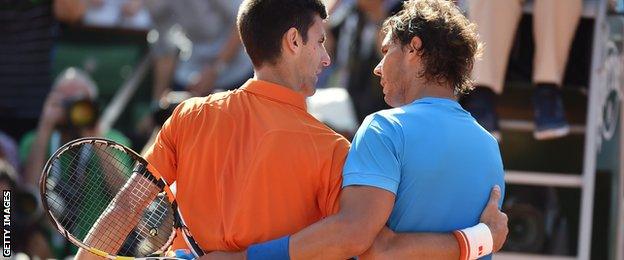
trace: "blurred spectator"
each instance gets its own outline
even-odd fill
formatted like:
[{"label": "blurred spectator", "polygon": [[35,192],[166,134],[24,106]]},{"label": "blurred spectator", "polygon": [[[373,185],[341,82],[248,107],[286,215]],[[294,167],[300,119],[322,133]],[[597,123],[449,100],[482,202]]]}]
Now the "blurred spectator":
[{"label": "blurred spectator", "polygon": [[380,42],[379,25],[386,17],[400,9],[402,1],[396,0],[341,0],[337,5],[333,14],[330,18],[330,22],[337,25],[332,31],[337,37],[335,48],[329,47],[330,50],[335,49],[334,61],[353,101],[359,123],[370,113],[388,108],[384,101],[382,90],[378,79],[373,75],[372,71],[381,58],[379,51]]},{"label": "blurred spectator", "polygon": [[160,129],[167,119],[173,114],[174,110],[179,104],[188,99],[192,97],[189,92],[181,91],[170,91],[160,99],[158,103],[158,107],[152,115],[158,129]]},{"label": "blurred spectator", "polygon": [[[244,52],[235,25],[238,8],[242,0],[181,0],[177,1],[161,0],[145,0],[145,4],[151,15],[157,34],[152,33],[153,47],[156,57],[153,100],[157,100],[170,89],[177,90],[187,90],[196,96],[208,94],[215,89],[232,89],[239,86],[252,76],[251,62]],[[176,49],[180,49],[179,62]]]},{"label": "blurred spectator", "polygon": [[130,29],[147,30],[151,25],[151,20],[147,11],[142,4],[143,0],[86,0],[87,4],[87,9],[83,19],[83,23],[88,26],[103,27],[127,28]]},{"label": "blurred spectator", "polygon": [[20,157],[24,166],[25,182],[36,187],[42,170],[47,159],[54,151],[67,142],[78,138],[92,136],[102,136],[130,147],[130,141],[122,134],[115,130],[111,130],[107,133],[97,133],[98,108],[95,101],[97,97],[97,86],[85,72],[75,68],[68,68],[59,75],[54,84],[51,92],[45,102],[41,119],[38,124],[37,130],[26,133],[20,142]]},{"label": "blurred spectator", "polygon": [[[561,87],[570,48],[582,10],[582,0],[534,0],[533,27],[535,43],[533,74],[533,83],[535,87],[533,95],[535,127],[534,135],[536,139],[550,139],[564,136],[569,133],[569,126],[565,117],[565,113],[561,96]],[[473,74],[476,88],[461,101],[463,105],[477,120],[480,124],[494,135],[500,138],[498,117],[495,111],[497,95],[502,94],[509,54],[519,20],[521,19],[523,0],[468,0],[470,19],[477,24],[480,38],[485,44],[485,48],[482,58],[475,63]]]},{"label": "blurred spectator", "polygon": [[155,141],[158,134],[162,126],[166,121],[173,113],[174,109],[181,103],[185,100],[192,97],[190,93],[185,91],[170,91],[162,97],[152,109],[152,114],[150,118],[151,129],[151,133],[148,139],[142,149],[141,154],[145,153],[147,148],[151,147]]},{"label": "blurred spectator", "polygon": [[45,97],[49,90],[51,84],[52,50],[57,30],[57,21],[70,22],[78,21],[84,11],[85,7],[81,0],[26,1],[22,0],[2,0],[0,4],[0,61],[0,129],[16,140],[19,140],[23,133],[36,127],[37,120]]},{"label": "blurred spectator", "polygon": [[38,197],[35,195],[36,189],[27,189],[18,182],[18,177],[14,168],[6,161],[0,158],[0,189],[4,191],[8,190],[11,191],[11,218],[12,220],[10,228],[12,236],[12,245],[11,249],[14,253],[24,253],[32,257],[38,257],[41,259],[47,259],[53,257],[51,250],[47,241],[46,233],[40,224],[42,219],[42,212]]},{"label": "blurred spectator", "polygon": [[16,142],[12,138],[1,131],[0,132],[0,159],[4,159],[8,163],[17,171],[19,170],[19,160],[17,146]]}]

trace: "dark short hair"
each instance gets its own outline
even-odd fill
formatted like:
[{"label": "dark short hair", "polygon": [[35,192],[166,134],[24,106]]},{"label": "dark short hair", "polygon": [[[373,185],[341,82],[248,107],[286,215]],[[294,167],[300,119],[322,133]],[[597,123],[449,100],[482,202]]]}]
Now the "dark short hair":
[{"label": "dark short hair", "polygon": [[321,0],[245,0],[240,6],[237,19],[237,25],[243,44],[255,67],[259,67],[266,62],[274,65],[281,54],[281,41],[282,37],[289,29],[295,27],[301,34],[305,44],[308,39],[307,34],[309,29],[313,24],[315,15],[319,15],[323,19],[327,19],[327,12],[325,6]]},{"label": "dark short hair", "polygon": [[472,88],[471,74],[475,59],[480,54],[482,47],[477,38],[476,26],[464,16],[453,2],[445,0],[410,0],[405,2],[402,10],[395,15],[388,18],[383,25],[383,33],[392,33],[392,40],[397,41],[403,46],[409,44],[414,36],[420,37],[422,43],[421,52],[424,64],[423,76],[427,79],[450,84],[456,94],[467,93]]}]

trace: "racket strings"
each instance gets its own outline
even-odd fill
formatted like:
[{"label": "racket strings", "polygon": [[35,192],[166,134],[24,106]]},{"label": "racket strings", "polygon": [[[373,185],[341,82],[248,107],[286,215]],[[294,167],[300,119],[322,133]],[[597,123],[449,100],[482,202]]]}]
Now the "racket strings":
[{"label": "racket strings", "polygon": [[55,200],[53,206],[57,206],[58,208],[63,209],[65,214],[61,215],[60,221],[62,225],[67,227],[72,230],[76,229],[79,222],[76,221],[79,217],[77,208],[80,204],[83,198],[81,196],[77,196],[85,187],[82,176],[85,174],[81,173],[78,173],[67,176],[58,175],[59,169],[65,165],[69,165],[70,168],[79,168],[74,164],[80,161],[79,157],[80,153],[75,152],[61,158],[59,165],[53,165],[53,173],[49,176],[56,177],[54,182],[55,186],[48,185],[48,189],[55,191],[62,196],[60,200]]},{"label": "racket strings", "polygon": [[156,237],[159,239],[144,239],[140,236],[135,237],[132,242],[139,245],[137,249],[141,255],[146,255],[153,252],[160,247],[163,243],[155,243],[158,241],[167,241],[174,227],[172,221],[166,221],[166,219],[171,219],[173,218],[171,206],[165,193],[161,193],[157,197],[148,207],[146,211],[150,214],[145,214],[141,221],[137,226],[137,229],[140,234],[148,234]]},{"label": "racket strings", "polygon": [[[46,191],[45,198],[49,206],[50,212],[59,223],[73,238],[90,247],[100,248],[119,248],[118,255],[123,255],[139,257],[151,254],[162,248],[171,238],[173,227],[173,214],[171,205],[165,193],[151,181],[145,181],[133,182],[141,185],[131,185],[129,192],[124,192],[124,197],[119,195],[131,178],[145,178],[137,174],[132,174],[136,162],[132,156],[108,145],[95,142],[71,147],[59,155],[51,163],[45,183]],[[112,224],[105,234],[94,238],[92,229],[102,214],[107,214],[113,222],[120,223],[137,222],[136,225],[124,229]],[[122,242],[115,239],[116,234],[128,234]],[[114,204],[122,210],[111,211]],[[151,200],[145,200],[156,196]]]},{"label": "racket strings", "polygon": [[[74,150],[66,156],[61,157],[61,166],[54,168],[62,175],[62,171],[65,170],[75,173],[68,176],[69,182],[62,182],[60,192],[64,194],[62,190],[67,190],[69,201],[71,208],[68,220],[73,224],[70,228],[79,230],[78,238],[83,239],[90,227],[89,223],[94,221],[98,214],[95,213],[108,205],[108,201],[112,198],[111,191],[103,190],[110,188],[101,184],[106,184],[101,168],[97,167],[96,157],[95,153],[90,145],[86,145],[78,149]],[[124,178],[114,175],[110,175],[105,177],[116,178],[112,181],[109,181],[109,185],[111,184],[125,182]],[[82,217],[89,218],[90,221],[74,221],[82,218],[77,214],[85,212],[92,213]],[[91,182],[86,183],[87,175]],[[68,165],[69,168],[63,168],[63,165]],[[82,209],[77,209],[74,207],[82,207]]]}]

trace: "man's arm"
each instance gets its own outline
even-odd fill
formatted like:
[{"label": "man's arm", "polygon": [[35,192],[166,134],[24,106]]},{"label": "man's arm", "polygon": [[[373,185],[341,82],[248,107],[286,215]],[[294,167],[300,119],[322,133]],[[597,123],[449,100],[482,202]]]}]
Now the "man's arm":
[{"label": "man's arm", "polygon": [[[345,187],[341,200],[341,211],[337,214],[313,225],[296,234],[291,237],[289,251],[292,259],[331,258],[342,259],[358,255],[371,246],[371,232],[379,229],[385,224],[394,204],[394,194],[381,189],[365,186]],[[457,240],[451,233],[402,233],[393,235],[389,229],[385,228],[378,236],[372,249],[378,246],[382,247],[381,253],[377,255],[366,253],[374,258],[389,259],[459,259],[460,251]],[[492,189],[489,201],[481,216],[481,222],[485,223],[491,230],[494,243],[493,252],[500,250],[506,238],[507,232],[507,216],[498,209],[498,202],[501,197],[501,189],[497,186]],[[376,245],[379,241],[383,245]],[[363,259],[368,257],[364,254]]]},{"label": "man's arm", "polygon": [[[459,258],[460,253],[457,240],[450,234],[405,233],[393,233],[390,229],[384,228],[377,237],[372,247],[359,259],[451,259],[455,260]],[[481,215],[480,221],[488,226],[492,233],[493,241],[493,252],[500,250],[505,241],[508,232],[507,223],[507,215],[498,209],[498,203],[501,197],[501,192],[497,185],[492,191],[488,202]]]},{"label": "man's arm", "polygon": [[363,253],[373,242],[377,233],[383,228],[390,214],[394,204],[394,194],[385,190],[368,186],[350,186],[344,188],[340,200],[341,209],[338,213],[316,223],[291,236],[289,246],[290,258],[295,259],[346,259]]},{"label": "man's arm", "polygon": [[38,187],[40,176],[47,159],[48,146],[52,134],[56,125],[60,122],[62,117],[65,112],[62,106],[63,96],[56,91],[52,90],[46,99],[40,120],[37,127],[35,138],[28,149],[29,151],[24,166],[25,182],[34,187]]},{"label": "man's arm", "polygon": [[236,26],[231,26],[229,37],[219,52],[219,55],[209,64],[204,67],[200,76],[197,82],[191,84],[187,89],[196,96],[204,95],[210,92],[214,86],[214,84],[225,67],[238,53],[239,50],[242,46],[240,38]]},{"label": "man's arm", "polygon": [[154,72],[153,79],[154,83],[152,91],[152,98],[153,102],[158,102],[166,93],[170,91],[170,87],[172,79],[176,64],[176,59],[177,57],[175,53],[167,53],[162,55],[154,57]]},{"label": "man's arm", "polygon": [[[289,255],[291,259],[346,259],[363,253],[373,242],[377,233],[382,229],[389,216],[394,204],[394,194],[385,190],[368,186],[350,186],[344,188],[340,197],[341,210],[336,214],[328,217],[304,229],[290,237],[289,244],[281,245],[279,241],[284,242],[283,238],[252,246],[246,251],[233,253],[219,252],[213,252],[200,258],[201,259],[283,259],[282,255]],[[279,256],[267,252],[277,250]]]},{"label": "man's arm", "polygon": [[[138,174],[133,175],[110,203],[106,210],[98,219],[88,233],[84,241],[85,244],[109,253],[116,253],[122,245],[128,235],[140,220],[142,211],[132,210],[127,210],[134,208],[139,209],[143,209],[147,208],[150,202],[157,196],[159,189],[149,180]],[[81,248],[77,254],[75,259],[82,260],[103,259]],[[135,193],[145,193],[145,196],[136,196]],[[120,221],[120,216],[123,216],[123,221]],[[144,187],[153,187],[151,190]],[[102,239],[104,236],[106,240]]]},{"label": "man's arm", "polygon": [[38,187],[38,183],[44,166],[46,162],[48,149],[48,144],[51,136],[53,132],[53,126],[46,123],[39,122],[34,139],[28,148],[29,152],[27,158],[25,162],[23,162],[24,168],[24,181],[30,186],[34,187]]},{"label": "man's arm", "polygon": [[447,233],[395,233],[385,226],[377,236],[373,244],[359,259],[365,260],[368,259],[438,259],[442,260],[444,259],[455,260],[459,259],[460,253],[457,241],[451,234]]},{"label": "man's arm", "polygon": [[[394,195],[382,189],[366,186],[350,186],[343,189],[340,202],[341,206],[340,212],[314,224],[291,236],[289,243],[289,255],[291,259],[310,259],[314,258],[329,259],[344,259],[362,254],[366,250],[360,259],[460,259],[460,250],[458,242],[452,233],[406,233],[396,234],[384,226],[391,211],[394,203]],[[500,188],[495,187],[492,191],[489,201],[481,216],[481,222],[486,223],[491,230],[494,242],[493,252],[500,250],[507,236],[507,216],[499,210],[497,202],[501,199]],[[275,249],[272,243],[278,240],[268,242],[252,246],[247,251],[235,253],[216,252],[206,255],[200,259],[243,259],[247,258],[260,259],[268,259],[272,257],[266,254],[268,248]],[[249,254],[253,250],[258,252]]]},{"label": "man's arm", "polygon": [[53,11],[56,19],[62,22],[69,23],[74,23],[80,21],[84,15],[86,11],[87,5],[85,1],[77,0],[55,0],[53,4]]}]

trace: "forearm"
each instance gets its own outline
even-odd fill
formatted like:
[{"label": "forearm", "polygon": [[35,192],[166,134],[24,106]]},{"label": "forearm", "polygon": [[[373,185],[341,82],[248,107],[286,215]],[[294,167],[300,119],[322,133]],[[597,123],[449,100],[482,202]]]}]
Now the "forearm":
[{"label": "forearm", "polygon": [[[126,218],[122,221],[119,220],[119,215],[115,216],[113,214],[124,214],[121,212],[117,212],[113,211],[107,213],[100,218],[89,232],[85,240],[85,244],[105,252],[116,252],[120,249],[128,235],[139,220],[137,216]],[[76,255],[76,259],[80,260],[103,259],[102,257],[97,256],[94,254],[81,249]],[[102,237],[106,237],[106,240],[101,240]]]},{"label": "forearm", "polygon": [[44,123],[40,123],[37,129],[36,136],[34,142],[33,142],[28,155],[24,170],[25,172],[25,182],[29,185],[31,185],[35,187],[38,186],[38,182],[47,158],[48,143],[51,137],[53,130],[53,126]]},{"label": "forearm", "polygon": [[247,256],[252,259],[346,259],[363,253],[370,247],[379,231],[383,228],[393,207],[394,199],[394,194],[385,190],[368,186],[350,186],[344,188],[340,196],[340,211],[336,214],[328,217],[296,233],[288,239],[282,238],[250,246],[247,251]]},{"label": "forearm", "polygon": [[170,55],[166,55],[155,58],[154,87],[152,93],[152,100],[158,101],[167,91],[170,87],[172,80],[173,73],[176,63],[175,59],[176,59],[175,55],[171,54]]},{"label": "forearm", "polygon": [[[107,252],[117,252],[122,245],[128,235],[138,223],[140,219],[140,216],[136,214],[128,214],[119,208],[122,207],[117,207],[104,214],[94,225],[85,239],[85,244],[91,245],[94,247]],[[106,237],[106,240],[102,240],[101,237]],[[123,221],[119,218],[123,215]]]},{"label": "forearm", "polygon": [[460,250],[457,241],[453,235],[449,233],[445,234],[441,233],[398,233],[388,241],[388,248],[382,248],[379,253],[381,259],[444,259],[457,260],[460,256]]},{"label": "forearm", "polygon": [[[89,231],[84,243],[89,246],[105,252],[117,252],[124,242],[127,236],[140,219],[138,215],[127,214],[120,209],[123,207],[113,205],[112,209],[105,213],[96,221],[94,225]],[[76,259],[81,260],[104,259],[82,249],[76,254]],[[124,215],[124,220],[120,222],[120,216]],[[107,240],[101,240],[104,236]]]},{"label": "forearm", "polygon": [[[143,214],[143,209],[147,209],[150,202],[155,198],[158,193],[158,189],[148,179],[134,173],[124,186],[109,203],[106,209],[92,226],[84,240],[86,245],[93,247],[105,252],[113,253],[118,251],[130,233],[138,224]],[[83,253],[86,259],[92,259],[93,255]]]},{"label": "forearm", "polygon": [[361,237],[367,235],[358,233],[358,227],[350,224],[348,220],[339,215],[334,215],[314,224],[299,232],[291,236],[289,247],[289,252],[292,259],[345,259],[362,254],[372,243],[375,237]]},{"label": "forearm", "polygon": [[81,248],[80,248],[75,256],[74,260],[75,259],[80,260],[98,260],[105,259],[104,257],[100,257],[85,250]]},{"label": "forearm", "polygon": [[386,228],[377,236],[374,244],[366,253],[362,258],[364,260],[369,258],[376,259],[402,259],[406,258],[425,259],[477,259],[498,250],[498,248],[493,248],[494,243],[491,231],[484,222],[471,227],[455,231],[451,234],[437,233],[408,233],[396,234]]},{"label": "forearm", "polygon": [[481,223],[471,227],[454,231],[453,234],[433,233],[401,233],[397,234],[393,233],[387,229],[382,230],[376,239],[375,243],[367,253],[366,257],[370,258],[391,259],[475,259],[499,250],[502,246],[505,240],[508,231],[507,226],[507,216],[498,209],[498,204],[501,197],[500,187],[495,186],[492,190],[487,204],[481,215],[480,219]]},{"label": "forearm", "polygon": [[54,0],[53,9],[55,17],[61,22],[72,23],[80,21],[86,11],[86,7],[87,7],[85,2],[81,0]]},{"label": "forearm", "polygon": [[365,186],[350,186],[343,189],[340,201],[341,208],[338,213],[312,225],[292,236],[289,248],[291,259],[345,259],[362,254],[370,247],[388,219],[394,203],[394,194],[381,189]]},{"label": "forearm", "polygon": [[237,54],[240,47],[241,47],[241,43],[239,35],[237,30],[235,26],[231,29],[231,33],[227,41],[224,45],[216,59],[215,62],[222,62],[226,63],[232,60],[236,54]]}]

